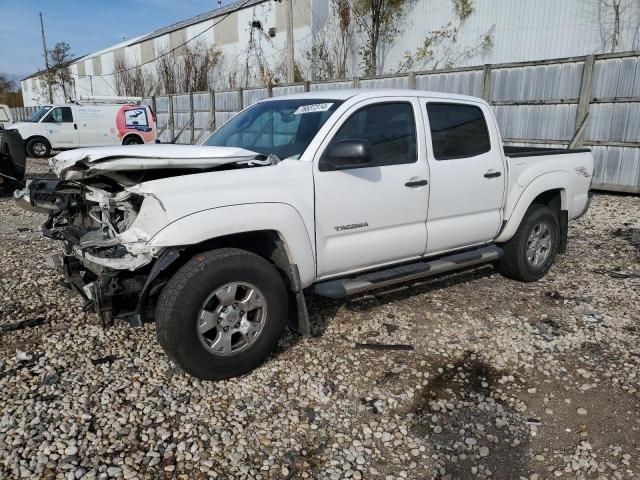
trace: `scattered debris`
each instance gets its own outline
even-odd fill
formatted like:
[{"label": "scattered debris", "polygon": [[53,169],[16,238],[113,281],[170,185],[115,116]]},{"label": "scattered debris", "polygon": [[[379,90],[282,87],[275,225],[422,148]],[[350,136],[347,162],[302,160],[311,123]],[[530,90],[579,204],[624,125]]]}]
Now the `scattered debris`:
[{"label": "scattered debris", "polygon": [[15,331],[31,327],[40,326],[48,321],[43,317],[36,317],[34,318],[18,321],[18,322],[0,325],[0,332],[4,332]]},{"label": "scattered debris", "polygon": [[600,274],[603,275],[607,275],[613,278],[619,279],[636,278],[640,278],[640,273],[632,272],[622,272],[618,271],[597,269],[592,271],[592,273]]},{"label": "scattered debris", "polygon": [[107,356],[100,358],[95,359],[91,359],[91,363],[94,365],[107,364],[105,363],[111,364],[115,361],[121,358],[121,357],[114,355],[107,355]]},{"label": "scattered debris", "polygon": [[394,333],[395,331],[399,330],[399,327],[397,325],[389,323],[383,323],[383,325],[386,329],[388,334],[390,335]]},{"label": "scattered debris", "polygon": [[402,344],[383,344],[361,343],[356,343],[354,348],[360,349],[383,350],[395,350],[410,351],[415,350],[414,345]]}]

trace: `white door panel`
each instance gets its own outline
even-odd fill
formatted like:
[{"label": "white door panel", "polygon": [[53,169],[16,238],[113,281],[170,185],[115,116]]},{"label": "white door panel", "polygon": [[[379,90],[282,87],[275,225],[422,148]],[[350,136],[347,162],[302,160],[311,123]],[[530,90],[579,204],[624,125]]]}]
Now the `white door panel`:
[{"label": "white door panel", "polygon": [[[406,186],[408,182],[428,179],[428,169],[423,131],[424,125],[417,100],[411,97],[389,97],[361,102],[354,106],[339,119],[319,150],[315,160],[314,170],[316,217],[317,265],[319,278],[345,273],[397,261],[420,257],[424,252],[426,245],[426,218],[428,202],[428,185]],[[327,147],[345,123],[352,115],[368,107],[383,103],[399,103],[410,103],[413,110],[417,136],[417,150],[414,154],[417,161],[337,171],[319,171],[318,161]],[[381,135],[393,135],[396,124],[393,118],[383,118],[378,115],[366,121],[375,123],[370,127],[367,123],[367,135],[379,128],[389,127]]]},{"label": "white door panel", "polygon": [[427,170],[423,162],[411,164],[386,166],[330,172],[318,172],[316,179],[316,234],[318,245],[318,270],[321,277],[419,256],[424,252],[426,242],[426,230],[425,225],[428,197],[426,188],[409,188],[404,185],[421,169]]},{"label": "white door panel", "polygon": [[74,121],[73,112],[71,107],[54,107],[47,115],[42,122],[46,129],[46,136],[49,140],[53,148],[73,148],[78,146],[78,134],[77,125]]},{"label": "white door panel", "polygon": [[[427,127],[430,175],[430,193],[427,226],[428,235],[427,254],[432,254],[493,241],[502,223],[502,209],[506,175],[504,160],[501,153],[500,138],[491,119],[493,118],[485,105],[480,103],[473,105],[466,103],[461,104],[481,110],[487,120],[484,132],[488,132],[489,140],[484,153],[466,157],[457,154],[466,149],[458,146],[473,142],[479,126],[476,122],[473,127],[468,127],[471,122],[462,122],[457,126],[460,130],[470,128],[471,132],[468,137],[462,132],[454,130],[450,135],[442,134],[442,130],[430,131],[445,122],[434,115],[430,123],[425,101],[422,105],[425,117],[429,123]],[[457,143],[451,147],[452,157],[442,156],[447,147],[442,145],[448,141]],[[434,141],[438,150],[434,154]],[[447,100],[447,104],[456,104]]]}]

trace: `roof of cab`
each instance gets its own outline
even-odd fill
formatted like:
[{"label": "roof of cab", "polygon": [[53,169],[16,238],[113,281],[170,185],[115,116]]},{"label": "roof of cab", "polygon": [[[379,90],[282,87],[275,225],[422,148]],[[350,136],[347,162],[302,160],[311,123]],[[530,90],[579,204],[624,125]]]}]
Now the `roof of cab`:
[{"label": "roof of cab", "polygon": [[265,101],[271,101],[285,99],[312,99],[335,100],[345,100],[357,97],[360,100],[385,96],[408,97],[416,97],[416,96],[442,99],[484,102],[482,98],[465,95],[421,90],[403,89],[340,89],[336,90],[320,90],[309,92],[267,98]]}]

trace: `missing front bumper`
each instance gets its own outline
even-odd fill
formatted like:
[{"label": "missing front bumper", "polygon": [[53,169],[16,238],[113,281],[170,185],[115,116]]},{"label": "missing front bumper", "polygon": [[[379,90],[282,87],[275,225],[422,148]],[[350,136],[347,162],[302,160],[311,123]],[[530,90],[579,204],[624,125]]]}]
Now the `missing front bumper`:
[{"label": "missing front bumper", "polygon": [[111,327],[117,318],[127,322],[133,327],[141,327],[149,316],[150,299],[161,290],[165,282],[161,275],[180,257],[182,250],[177,248],[171,248],[163,251],[150,268],[146,268],[140,272],[133,272],[118,270],[103,269],[99,272],[93,271],[77,258],[73,256],[56,255],[49,255],[46,259],[47,264],[59,270],[63,274],[65,283],[68,288],[80,295],[84,302],[84,311],[92,311],[97,314],[103,327]]}]

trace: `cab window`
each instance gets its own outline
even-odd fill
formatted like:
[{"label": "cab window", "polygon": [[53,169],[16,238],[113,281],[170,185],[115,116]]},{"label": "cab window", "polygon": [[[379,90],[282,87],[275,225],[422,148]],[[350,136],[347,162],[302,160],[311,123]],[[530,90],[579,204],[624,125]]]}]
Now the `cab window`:
[{"label": "cab window", "polygon": [[[366,167],[396,165],[417,162],[416,130],[413,107],[409,102],[389,102],[370,105],[362,108],[351,115],[342,126],[332,141],[332,143],[343,140],[366,140],[371,144],[372,162]],[[327,164],[321,160],[320,170],[330,170]]]},{"label": "cab window", "polygon": [[52,109],[44,121],[50,123],[73,123],[73,119],[72,110],[70,107],[57,107]]},{"label": "cab window", "polygon": [[490,140],[487,125],[482,110],[474,105],[438,103],[427,103],[427,110],[434,156],[436,160],[446,160],[473,157],[490,151]]}]

